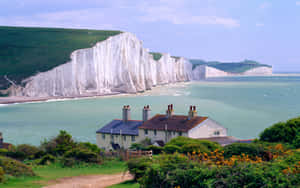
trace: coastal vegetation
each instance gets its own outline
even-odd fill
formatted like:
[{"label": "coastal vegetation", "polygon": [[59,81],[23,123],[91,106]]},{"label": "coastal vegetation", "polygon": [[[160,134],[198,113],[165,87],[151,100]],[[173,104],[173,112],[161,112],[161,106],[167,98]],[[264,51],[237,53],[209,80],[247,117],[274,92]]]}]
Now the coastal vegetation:
[{"label": "coastal vegetation", "polygon": [[269,152],[271,158],[266,158],[255,155],[249,155],[242,153],[225,157],[224,150],[216,150],[212,152],[204,153],[200,151],[195,151],[186,155],[176,152],[172,154],[162,154],[152,159],[146,158],[135,159],[128,162],[128,169],[135,176],[135,180],[143,187],[278,187],[296,187],[300,185],[300,150],[284,150],[282,144],[278,144],[272,148],[266,148],[265,152]]},{"label": "coastal vegetation", "polygon": [[6,89],[10,84],[6,78],[18,84],[24,79],[37,73],[49,70],[70,60],[70,54],[77,49],[89,48],[93,46],[98,42],[106,39],[111,36],[122,33],[119,31],[113,31],[74,29],[44,28],[5,27],[0,27],[0,72],[0,89]]},{"label": "coastal vegetation", "polygon": [[25,185],[28,187],[41,187],[42,185],[46,185],[49,180],[54,180],[58,178],[82,175],[97,174],[110,174],[123,172],[126,166],[124,162],[119,160],[106,158],[101,154],[101,150],[94,144],[83,142],[75,142],[70,134],[65,131],[61,131],[58,135],[48,140],[44,140],[39,147],[23,144],[16,146],[12,146],[7,149],[0,149],[0,183],[1,181],[0,187],[20,187]]},{"label": "coastal vegetation", "polygon": [[193,65],[193,69],[200,65],[206,65],[226,72],[233,73],[242,73],[254,68],[263,67],[267,67],[271,68],[271,66],[270,65],[262,64],[258,62],[250,60],[245,60],[241,62],[227,62],[211,61],[207,61],[195,59],[190,59],[190,61]]},{"label": "coastal vegetation", "polygon": [[135,181],[142,187],[300,187],[300,148],[296,141],[300,126],[300,117],[282,123],[276,124],[263,131],[259,139],[251,143],[234,143],[223,147],[216,143],[206,141],[204,142],[197,140],[181,137],[174,138],[162,148],[163,153],[152,158],[142,158],[131,160],[127,163],[128,169],[134,176]]},{"label": "coastal vegetation", "polygon": [[291,119],[285,122],[281,122],[277,123],[270,127],[264,130],[260,135],[260,140],[268,142],[283,142],[287,144],[293,145],[295,147],[299,148],[300,146],[300,117],[292,119]]},{"label": "coastal vegetation", "polygon": [[53,180],[64,177],[93,174],[109,174],[121,172],[128,170],[133,176],[134,180],[125,182],[112,187],[196,187],[300,187],[300,148],[297,141],[300,129],[300,117],[280,123],[277,123],[261,132],[260,138],[255,140],[251,143],[235,143],[224,146],[219,145],[218,143],[202,140],[193,139],[185,137],[176,137],[162,147],[152,145],[148,138],[138,143],[132,144],[131,149],[148,150],[152,148],[157,151],[153,157],[143,157],[131,159],[126,163],[117,157],[107,158],[99,148],[94,144],[74,141],[71,135],[62,130],[56,137],[43,141],[39,147],[24,144],[0,150],[0,175],[1,187],[20,187],[20,185],[30,187],[40,187],[47,184],[49,180]]}]

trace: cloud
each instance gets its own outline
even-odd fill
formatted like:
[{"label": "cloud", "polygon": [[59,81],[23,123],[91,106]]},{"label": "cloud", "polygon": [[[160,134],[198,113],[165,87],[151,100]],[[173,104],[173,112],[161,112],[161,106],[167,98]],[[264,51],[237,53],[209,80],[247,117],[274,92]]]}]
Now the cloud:
[{"label": "cloud", "polygon": [[[23,14],[17,15],[13,14],[0,17],[0,25],[28,26],[51,27],[80,28],[103,29],[109,29],[128,30],[130,24],[136,25],[140,24],[162,22],[166,22],[178,25],[189,24],[212,25],[219,25],[230,28],[239,27],[240,25],[239,21],[230,17],[222,15],[217,15],[218,11],[207,7],[208,4],[204,5],[203,4],[205,0],[201,2],[201,6],[194,6],[199,1],[173,0],[134,1],[118,0],[107,2],[103,0],[96,1],[94,0],[87,0],[86,4],[81,7],[74,6],[70,8],[60,7],[60,10],[53,11],[45,9],[45,5],[39,12],[37,8],[34,8],[35,12],[30,14]],[[56,3],[60,0],[54,0],[47,3]],[[29,0],[34,4],[38,0]],[[193,8],[197,7],[196,10],[191,11],[191,7]],[[74,0],[74,3],[78,3],[80,0]],[[207,0],[209,3],[211,0]],[[94,5],[91,9],[90,7]]]},{"label": "cloud", "polygon": [[191,24],[214,25],[220,25],[228,27],[239,27],[240,25],[238,20],[229,17],[225,17],[214,15],[196,15],[191,13],[185,9],[185,5],[183,0],[169,1],[171,0],[161,0],[160,4],[155,5],[146,3],[142,4],[139,9],[144,15],[139,18],[141,22],[168,22],[174,24]]},{"label": "cloud", "polygon": [[260,4],[259,8],[262,9],[267,9],[271,7],[273,5],[269,2],[265,2],[261,4]]},{"label": "cloud", "polygon": [[61,11],[45,13],[40,13],[28,16],[16,16],[1,18],[0,16],[0,25],[21,26],[44,27],[50,27],[73,28],[79,28],[102,29],[120,29],[117,27],[119,19],[113,18],[107,19],[106,12],[102,9],[81,9],[83,10]]},{"label": "cloud", "polygon": [[265,25],[262,23],[256,23],[256,27],[263,27]]},{"label": "cloud", "polygon": [[300,1],[297,1],[296,4],[298,6],[300,6]]}]

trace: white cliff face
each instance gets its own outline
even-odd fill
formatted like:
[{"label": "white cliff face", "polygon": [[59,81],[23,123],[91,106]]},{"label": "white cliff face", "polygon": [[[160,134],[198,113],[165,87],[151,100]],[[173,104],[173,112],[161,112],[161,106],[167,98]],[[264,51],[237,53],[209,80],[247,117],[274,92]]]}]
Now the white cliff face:
[{"label": "white cliff face", "polygon": [[193,80],[202,80],[208,78],[220,77],[233,76],[265,76],[272,75],[272,68],[270,67],[262,67],[254,68],[242,73],[231,73],[220,70],[213,67],[211,67],[204,65],[198,65],[193,71]]},{"label": "white cliff face", "polygon": [[[70,97],[91,96],[116,93],[136,93],[148,90],[157,85],[161,85],[192,80],[202,80],[211,77],[231,76],[236,75],[219,70],[212,67],[204,66],[198,66],[192,71],[192,64],[187,60],[183,58],[174,58],[167,54],[162,54],[162,57],[157,61],[154,60],[152,55],[142,46],[142,42],[136,38],[136,36],[130,33],[124,33],[108,38],[106,41],[98,42],[93,48],[82,49],[74,51],[71,55],[71,61],[66,63],[46,72],[42,72],[23,81],[24,87],[18,86],[11,86],[10,91],[11,95],[16,96],[41,97]],[[264,67],[261,67],[247,71],[241,75],[268,75],[272,74],[272,68]]]},{"label": "white cliff face", "polygon": [[218,69],[204,65],[199,65],[201,66],[197,66],[193,71],[193,79],[196,80],[202,80],[207,78],[216,77],[223,77],[228,76],[231,74]]},{"label": "white cliff face", "polygon": [[259,68],[255,68],[247,71],[243,73],[243,75],[252,76],[262,76],[260,75],[266,76],[274,74],[272,73],[273,71],[271,67],[257,67]]},{"label": "white cliff face", "polygon": [[132,33],[123,33],[119,35],[111,37],[104,41],[98,43],[92,48],[76,50],[71,55],[71,61],[46,72],[40,73],[25,80],[25,87],[15,94],[21,96],[39,97],[60,96],[88,96],[93,95],[108,94],[116,92],[129,93],[134,93],[144,91],[153,87],[153,86],[178,82],[187,81],[192,80],[192,65],[184,58],[177,59],[173,58],[168,54],[164,54],[159,61],[155,61],[152,56],[148,51],[142,47],[142,42],[137,39]]}]

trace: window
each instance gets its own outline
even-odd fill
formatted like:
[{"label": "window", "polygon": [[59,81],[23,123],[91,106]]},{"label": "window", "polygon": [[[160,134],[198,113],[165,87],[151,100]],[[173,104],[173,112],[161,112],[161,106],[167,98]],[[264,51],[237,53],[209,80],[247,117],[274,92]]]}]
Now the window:
[{"label": "window", "polygon": [[177,133],[180,135],[178,136],[182,136],[182,132]]},{"label": "window", "polygon": [[123,140],[126,141],[126,136],[123,136]]},{"label": "window", "polygon": [[102,139],[105,140],[105,134],[102,134]]},{"label": "window", "polygon": [[144,131],[145,136],[146,135],[148,135],[148,130],[146,128]]},{"label": "window", "polygon": [[111,134],[111,139],[113,142],[114,138],[114,135]]},{"label": "window", "polygon": [[154,130],[154,134],[156,137],[157,133],[157,130]]},{"label": "window", "polygon": [[214,134],[215,135],[220,135],[220,132],[219,131],[215,131]]},{"label": "window", "polygon": [[131,136],[131,141],[135,142],[133,141],[135,141],[135,136]]},{"label": "window", "polygon": [[174,137],[176,134],[175,130],[173,133]]}]

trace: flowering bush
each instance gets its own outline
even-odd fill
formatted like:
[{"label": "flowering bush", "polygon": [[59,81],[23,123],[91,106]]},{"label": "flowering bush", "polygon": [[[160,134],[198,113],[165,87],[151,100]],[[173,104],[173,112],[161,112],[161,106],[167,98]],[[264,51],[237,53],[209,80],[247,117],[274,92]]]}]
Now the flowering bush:
[{"label": "flowering bush", "polygon": [[137,175],[136,178],[142,187],[148,188],[153,187],[178,187],[182,188],[187,187],[259,187],[300,187],[300,150],[285,150],[282,144],[277,144],[277,145],[266,147],[266,151],[272,153],[274,157],[271,161],[267,160],[263,160],[263,157],[241,153],[226,157],[225,158],[223,150],[215,149],[214,151],[208,152],[194,151],[185,155],[176,152],[173,154],[163,154],[153,158],[154,159],[148,159],[146,163],[144,158],[140,163],[137,159],[130,163],[130,169],[139,169],[137,170],[129,170],[132,174]]}]

